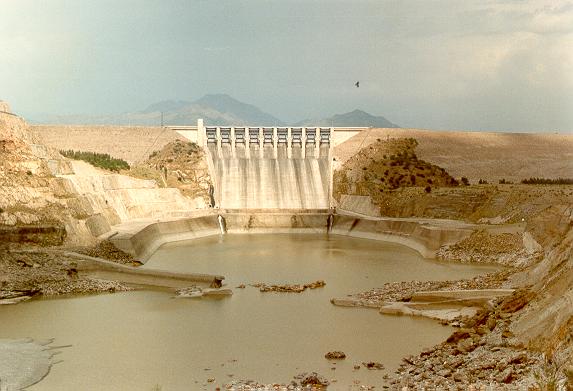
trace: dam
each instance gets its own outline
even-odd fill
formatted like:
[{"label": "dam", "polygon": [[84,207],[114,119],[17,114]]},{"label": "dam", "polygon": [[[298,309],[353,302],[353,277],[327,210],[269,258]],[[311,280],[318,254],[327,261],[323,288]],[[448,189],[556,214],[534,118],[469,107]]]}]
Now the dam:
[{"label": "dam", "polygon": [[200,119],[196,127],[169,127],[185,137],[201,146],[205,150],[213,182],[213,190],[212,203],[219,208],[229,210],[264,209],[324,210],[332,208],[332,182],[333,166],[332,147],[337,143],[341,143],[366,128],[305,127],[280,127],[248,126],[238,127],[204,126]]},{"label": "dam", "polygon": [[[53,338],[68,348],[48,377],[31,390],[81,389],[86,383],[100,389],[205,389],[211,385],[222,386],[236,378],[287,382],[302,371],[315,370],[336,380],[331,389],[345,389],[358,381],[381,389],[387,381],[374,371],[356,371],[356,364],[375,361],[383,364],[389,372],[397,369],[404,355],[413,354],[444,339],[452,330],[425,318],[380,316],[376,310],[355,312],[331,303],[331,299],[395,282],[413,279],[420,281],[471,277],[496,270],[491,266],[453,265],[429,260],[443,244],[456,242],[469,235],[475,226],[467,223],[435,222],[419,219],[374,217],[358,213],[347,213],[332,200],[333,146],[361,132],[360,128],[231,126],[205,126],[200,122],[194,127],[180,127],[174,130],[202,147],[212,182],[212,208],[196,208],[171,195],[158,191],[149,180],[143,182],[85,168],[58,174],[53,181],[62,196],[66,190],[82,197],[82,203],[71,197],[69,205],[95,208],[86,217],[86,229],[136,257],[143,264],[137,268],[121,265],[96,267],[81,255],[65,252],[64,256],[73,258],[79,278],[112,279],[151,289],[94,296],[69,296],[62,300],[36,301],[0,309],[3,326],[0,338],[18,339],[32,336],[41,340]],[[196,285],[206,288],[214,276],[224,276],[225,287],[233,290],[233,297],[174,300],[173,288],[187,286],[193,276]],[[320,280],[327,282],[322,288],[295,295],[264,293],[255,287],[260,284],[307,283]],[[336,366],[323,356],[334,348],[344,350],[350,359]],[[108,214],[116,219],[112,227],[101,224]],[[361,145],[365,137],[353,138]],[[167,217],[156,212],[171,212]]]}]

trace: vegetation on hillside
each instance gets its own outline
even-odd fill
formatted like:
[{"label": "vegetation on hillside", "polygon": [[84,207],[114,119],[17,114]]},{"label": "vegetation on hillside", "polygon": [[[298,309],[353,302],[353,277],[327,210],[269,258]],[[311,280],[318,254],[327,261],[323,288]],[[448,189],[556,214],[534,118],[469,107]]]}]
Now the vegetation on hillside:
[{"label": "vegetation on hillside", "polygon": [[130,167],[128,163],[125,160],[111,157],[109,154],[103,154],[99,153],[91,152],[68,150],[59,151],[62,155],[75,160],[81,160],[87,162],[96,167],[97,167],[116,172],[118,172],[123,169],[129,169]]},{"label": "vegetation on hillside", "polygon": [[559,178],[555,179],[541,178],[532,177],[532,178],[522,180],[521,183],[526,184],[535,184],[556,185],[569,185],[573,184],[573,178]]},{"label": "vegetation on hillside", "polygon": [[405,187],[419,187],[424,188],[426,193],[430,193],[433,187],[447,187],[458,186],[459,182],[447,173],[445,169],[420,159],[416,156],[415,149],[418,144],[416,140],[411,138],[379,140],[378,141],[362,149],[334,173],[334,190],[336,199],[342,194],[369,195],[374,201],[382,193]]}]

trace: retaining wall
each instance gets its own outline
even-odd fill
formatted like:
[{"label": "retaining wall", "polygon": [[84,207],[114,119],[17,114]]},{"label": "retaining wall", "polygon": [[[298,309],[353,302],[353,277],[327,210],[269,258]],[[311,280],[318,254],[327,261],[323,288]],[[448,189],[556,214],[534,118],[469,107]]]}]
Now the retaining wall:
[{"label": "retaining wall", "polygon": [[[251,213],[210,210],[201,216],[152,223],[137,232],[123,232],[110,238],[115,245],[137,257],[142,262],[146,262],[161,245],[169,242],[186,240],[220,234],[224,231],[233,234],[258,233],[328,233],[329,217],[328,211],[309,213],[292,212],[284,213]],[[425,220],[421,221],[401,219],[366,218],[340,215],[332,215],[330,234],[385,241],[402,244],[419,252],[423,257],[432,258],[441,246],[454,243],[470,235],[478,226],[468,224],[448,225],[441,221],[442,224],[432,224]],[[219,212],[224,218],[224,226],[220,225]]]}]

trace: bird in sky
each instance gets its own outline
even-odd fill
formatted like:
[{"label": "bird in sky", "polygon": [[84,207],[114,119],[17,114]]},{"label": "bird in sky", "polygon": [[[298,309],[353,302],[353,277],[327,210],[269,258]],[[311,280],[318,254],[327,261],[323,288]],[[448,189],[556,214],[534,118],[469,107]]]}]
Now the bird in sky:
[{"label": "bird in sky", "polygon": [[359,83],[361,82],[357,81],[355,84],[356,87],[359,88]]}]

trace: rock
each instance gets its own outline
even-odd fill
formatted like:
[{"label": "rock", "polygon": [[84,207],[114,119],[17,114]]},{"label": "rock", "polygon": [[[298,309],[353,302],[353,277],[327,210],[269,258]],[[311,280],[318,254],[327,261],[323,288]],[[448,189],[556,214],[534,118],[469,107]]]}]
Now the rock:
[{"label": "rock", "polygon": [[363,362],[362,365],[368,369],[381,370],[385,369],[384,368],[383,364],[376,362]]},{"label": "rock", "polygon": [[322,287],[323,287],[327,284],[322,280],[317,280],[317,281],[307,284],[304,285],[305,288],[314,289]]},{"label": "rock", "polygon": [[310,386],[326,387],[331,383],[327,380],[316,372],[309,373],[302,373],[294,377],[297,380],[299,380],[300,386],[305,387]]},{"label": "rock", "polygon": [[500,383],[503,383],[508,384],[512,382],[514,377],[513,368],[511,367],[507,367],[504,371],[497,375],[495,379]]},{"label": "rock", "polygon": [[346,358],[346,354],[344,352],[340,351],[332,351],[325,354],[325,356],[326,359],[344,359]]},{"label": "rock", "polygon": [[314,282],[302,285],[298,284],[294,284],[292,285],[288,284],[278,285],[269,285],[262,283],[253,284],[250,286],[257,287],[262,292],[287,292],[300,293],[307,289],[315,289],[326,285],[324,281],[319,280]]},{"label": "rock", "polygon": [[215,277],[211,283],[210,286],[210,288],[221,288],[222,286],[222,279],[220,278]]},{"label": "rock", "polygon": [[446,341],[446,342],[455,344],[462,340],[470,337],[472,332],[470,329],[462,328],[461,329],[454,332]]},{"label": "rock", "polygon": [[475,350],[476,346],[470,338],[462,340],[457,345],[459,350],[463,352],[468,353],[474,350]]}]

